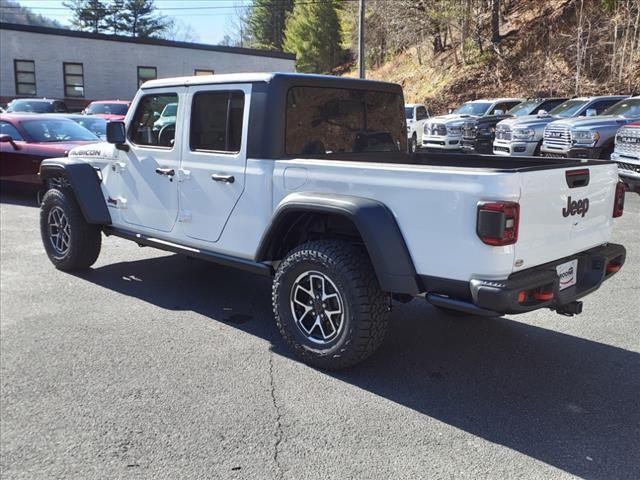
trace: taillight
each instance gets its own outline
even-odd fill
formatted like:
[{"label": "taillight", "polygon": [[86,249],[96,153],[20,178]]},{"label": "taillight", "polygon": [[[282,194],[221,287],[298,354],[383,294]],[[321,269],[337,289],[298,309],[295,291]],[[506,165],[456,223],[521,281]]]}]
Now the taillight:
[{"label": "taillight", "polygon": [[623,215],[625,196],[625,192],[626,188],[623,182],[619,181],[616,186],[615,197],[614,201],[613,216],[615,218],[620,217]]},{"label": "taillight", "polygon": [[518,238],[519,212],[519,204],[514,202],[487,202],[478,204],[477,225],[477,234],[482,241],[486,244],[494,246],[502,246],[516,243]]}]

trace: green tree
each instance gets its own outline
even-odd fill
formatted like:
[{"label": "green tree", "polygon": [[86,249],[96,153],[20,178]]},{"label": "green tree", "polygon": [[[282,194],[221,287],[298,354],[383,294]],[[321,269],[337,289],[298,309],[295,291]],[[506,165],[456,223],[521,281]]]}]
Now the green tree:
[{"label": "green tree", "polygon": [[105,28],[111,33],[115,34],[126,33],[126,29],[127,29],[124,18],[125,10],[125,0],[112,0],[107,9],[107,14],[105,18]]},{"label": "green tree", "polygon": [[122,15],[124,28],[127,34],[132,36],[141,38],[158,37],[167,29],[168,23],[166,18],[158,14],[154,0],[125,0],[124,7],[124,11]]},{"label": "green tree", "polygon": [[105,29],[105,19],[107,15],[107,7],[104,1],[100,0],[68,0],[62,3],[73,12],[72,24],[77,30],[89,31],[93,33],[99,33]]},{"label": "green tree", "polygon": [[248,23],[250,34],[253,39],[253,46],[260,48],[282,50],[287,17],[293,8],[294,0],[255,0],[251,9]]},{"label": "green tree", "polygon": [[341,43],[341,31],[336,8],[332,0],[315,0],[313,1],[302,1],[296,4],[286,23],[284,50],[296,54],[296,66],[299,71],[317,73],[327,73],[342,60]]}]

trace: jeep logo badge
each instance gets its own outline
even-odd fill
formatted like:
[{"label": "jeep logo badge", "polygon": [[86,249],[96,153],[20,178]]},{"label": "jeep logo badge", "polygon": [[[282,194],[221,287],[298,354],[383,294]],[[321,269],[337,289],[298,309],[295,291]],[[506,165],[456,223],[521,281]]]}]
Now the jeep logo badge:
[{"label": "jeep logo badge", "polygon": [[567,200],[567,205],[563,208],[562,213],[563,217],[567,217],[570,215],[580,214],[583,218],[585,216],[589,208],[589,202],[588,198],[577,200],[572,200],[570,195]]}]

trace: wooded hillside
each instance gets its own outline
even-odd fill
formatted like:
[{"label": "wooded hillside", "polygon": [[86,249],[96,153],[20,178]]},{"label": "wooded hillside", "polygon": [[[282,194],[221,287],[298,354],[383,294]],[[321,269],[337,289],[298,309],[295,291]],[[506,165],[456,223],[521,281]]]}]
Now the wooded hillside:
[{"label": "wooded hillside", "polygon": [[[368,77],[398,82],[405,86],[407,101],[428,101],[436,108],[457,105],[460,101],[483,96],[542,96],[640,92],[640,0],[366,0],[366,61]],[[358,0],[256,0],[246,13],[247,25],[238,41],[244,45],[283,49],[297,54],[300,71],[355,75]]]},{"label": "wooded hillside", "polygon": [[[437,112],[468,99],[493,96],[531,96],[578,95],[615,93],[640,93],[640,0],[475,0],[369,0],[370,9],[367,13],[368,77],[402,83],[408,101],[428,101]],[[350,4],[351,18],[355,20],[355,9]]]}]

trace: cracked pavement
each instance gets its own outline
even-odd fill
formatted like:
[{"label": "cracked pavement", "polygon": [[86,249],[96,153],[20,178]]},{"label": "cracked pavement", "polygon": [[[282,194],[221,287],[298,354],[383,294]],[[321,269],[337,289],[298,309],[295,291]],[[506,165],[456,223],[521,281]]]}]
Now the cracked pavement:
[{"label": "cracked pavement", "polygon": [[570,319],[545,311],[498,319],[448,317],[421,301],[394,306],[389,336],[377,355],[349,371],[329,374],[309,368],[292,359],[278,335],[271,315],[269,279],[138,246],[120,239],[106,238],[99,260],[91,271],[76,276],[56,271],[46,259],[38,234],[38,211],[27,196],[3,195],[0,207],[1,250],[0,339],[0,469],[3,478],[20,479],[96,478],[147,479],[178,478],[265,479],[374,479],[583,478],[603,480],[640,478],[637,456],[640,439],[640,334],[638,328],[640,300],[640,196],[628,194],[625,215],[617,221],[614,240],[628,247],[627,266],[597,292],[585,299],[584,314]]}]

